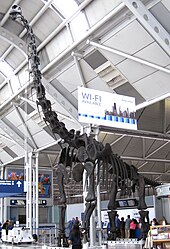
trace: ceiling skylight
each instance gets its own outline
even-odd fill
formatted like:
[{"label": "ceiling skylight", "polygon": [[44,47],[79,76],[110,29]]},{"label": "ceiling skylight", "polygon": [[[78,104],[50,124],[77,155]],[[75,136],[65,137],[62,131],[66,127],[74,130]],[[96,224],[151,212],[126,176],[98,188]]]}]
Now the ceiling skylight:
[{"label": "ceiling skylight", "polygon": [[[83,12],[81,11],[80,10],[69,22],[70,26],[73,38],[74,38],[74,40],[80,39],[80,37],[84,35],[85,32],[89,29],[87,21],[85,16]],[[78,5],[75,0],[53,0],[53,1],[52,5],[56,8],[52,10],[57,10],[57,14],[60,13],[60,18],[61,16],[65,19],[67,19],[69,18],[77,11],[79,6]]]},{"label": "ceiling skylight", "polygon": [[16,92],[20,87],[19,80],[18,82],[18,78],[14,73],[14,69],[4,60],[0,60],[0,71],[1,73],[4,77],[6,82],[9,82],[10,80],[10,86],[12,93]]},{"label": "ceiling skylight", "polygon": [[61,12],[62,15],[66,18],[70,17],[76,10],[78,6],[74,0],[54,0],[53,3],[53,5],[57,8],[59,12]]},{"label": "ceiling skylight", "polygon": [[12,75],[14,70],[13,69],[6,61],[2,60],[0,62],[0,70],[2,73],[6,78],[11,76]]}]

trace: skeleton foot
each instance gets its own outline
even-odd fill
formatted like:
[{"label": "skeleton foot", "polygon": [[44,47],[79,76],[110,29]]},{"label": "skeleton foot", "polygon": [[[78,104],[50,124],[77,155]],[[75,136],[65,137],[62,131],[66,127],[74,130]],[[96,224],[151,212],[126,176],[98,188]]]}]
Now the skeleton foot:
[{"label": "skeleton foot", "polygon": [[116,233],[110,233],[107,238],[108,241],[115,241],[116,239]]},{"label": "skeleton foot", "polygon": [[83,244],[88,243],[86,242],[90,242],[89,241],[86,229],[82,229],[82,232],[81,230],[83,237]]}]

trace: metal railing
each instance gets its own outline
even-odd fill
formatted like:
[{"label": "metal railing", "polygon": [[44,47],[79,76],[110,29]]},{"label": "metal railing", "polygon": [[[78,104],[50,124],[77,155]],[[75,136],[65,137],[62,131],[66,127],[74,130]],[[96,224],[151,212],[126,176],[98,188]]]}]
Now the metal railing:
[{"label": "metal railing", "polygon": [[[59,226],[56,224],[48,226],[40,226],[36,231],[35,229],[35,234],[37,234],[37,243],[41,245],[54,246],[58,245],[57,244],[57,239],[59,231]],[[66,237],[69,237],[70,230],[69,228],[69,224],[66,223],[65,234],[66,232]]]}]

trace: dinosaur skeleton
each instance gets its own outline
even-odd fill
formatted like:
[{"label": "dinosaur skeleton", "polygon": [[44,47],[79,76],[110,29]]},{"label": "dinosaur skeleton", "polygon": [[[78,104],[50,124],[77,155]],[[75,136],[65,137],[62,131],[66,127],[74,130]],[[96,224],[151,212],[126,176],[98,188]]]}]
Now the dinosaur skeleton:
[{"label": "dinosaur skeleton", "polygon": [[126,163],[119,157],[112,152],[110,144],[103,145],[101,142],[96,141],[93,135],[81,134],[73,129],[68,131],[64,123],[59,121],[58,117],[55,111],[52,110],[51,102],[46,97],[46,93],[45,88],[42,83],[42,75],[40,69],[40,59],[38,55],[35,36],[27,20],[23,17],[21,9],[18,5],[13,5],[10,14],[13,20],[19,20],[27,31],[28,57],[31,68],[31,75],[33,80],[33,84],[36,92],[37,103],[37,107],[40,106],[44,116],[44,120],[50,127],[54,135],[57,133],[67,146],[62,148],[59,160],[56,169],[57,180],[60,194],[59,217],[59,231],[57,245],[58,246],[68,247],[68,244],[65,233],[65,227],[66,197],[64,184],[68,179],[68,175],[66,169],[67,166],[71,166],[73,178],[76,182],[80,182],[82,179],[84,170],[86,170],[89,181],[89,186],[87,195],[85,199],[86,203],[86,207],[82,225],[82,229],[84,236],[84,242],[88,242],[88,234],[91,215],[96,206],[95,183],[94,177],[95,175],[94,170],[98,164],[97,181],[98,183],[100,178],[99,173],[102,165],[103,168],[103,183],[105,180],[106,186],[108,183],[108,174],[112,174],[112,185],[110,193],[110,198],[108,206],[108,214],[110,222],[110,235],[108,239],[115,240],[116,236],[115,218],[117,211],[116,196],[119,187],[123,195],[130,195],[130,193],[135,192],[135,186],[138,186],[139,190],[139,199],[138,208],[140,212],[142,224],[143,238],[145,237],[149,229],[149,225],[148,211],[144,211],[147,207],[145,201],[145,183],[155,186],[158,185],[140,175],[135,167]]}]

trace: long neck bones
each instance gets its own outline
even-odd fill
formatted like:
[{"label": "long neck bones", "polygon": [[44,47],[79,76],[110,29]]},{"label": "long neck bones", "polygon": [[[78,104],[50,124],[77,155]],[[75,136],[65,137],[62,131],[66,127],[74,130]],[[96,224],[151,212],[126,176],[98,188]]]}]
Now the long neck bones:
[{"label": "long neck bones", "polygon": [[75,130],[71,129],[73,130],[68,131],[65,126],[66,125],[58,120],[58,116],[56,112],[52,110],[51,102],[46,97],[46,93],[45,88],[42,83],[42,75],[40,69],[40,59],[37,51],[36,40],[34,33],[27,20],[23,17],[21,9],[22,8],[16,5],[13,5],[10,15],[13,20],[19,20],[23,26],[27,31],[27,45],[28,43],[27,52],[28,58],[31,69],[30,75],[32,76],[34,88],[35,88],[37,100],[37,106],[41,106],[42,111],[44,116],[44,121],[48,124],[49,124],[54,135],[56,132],[60,137],[62,139],[70,145],[72,145],[75,137]]}]

